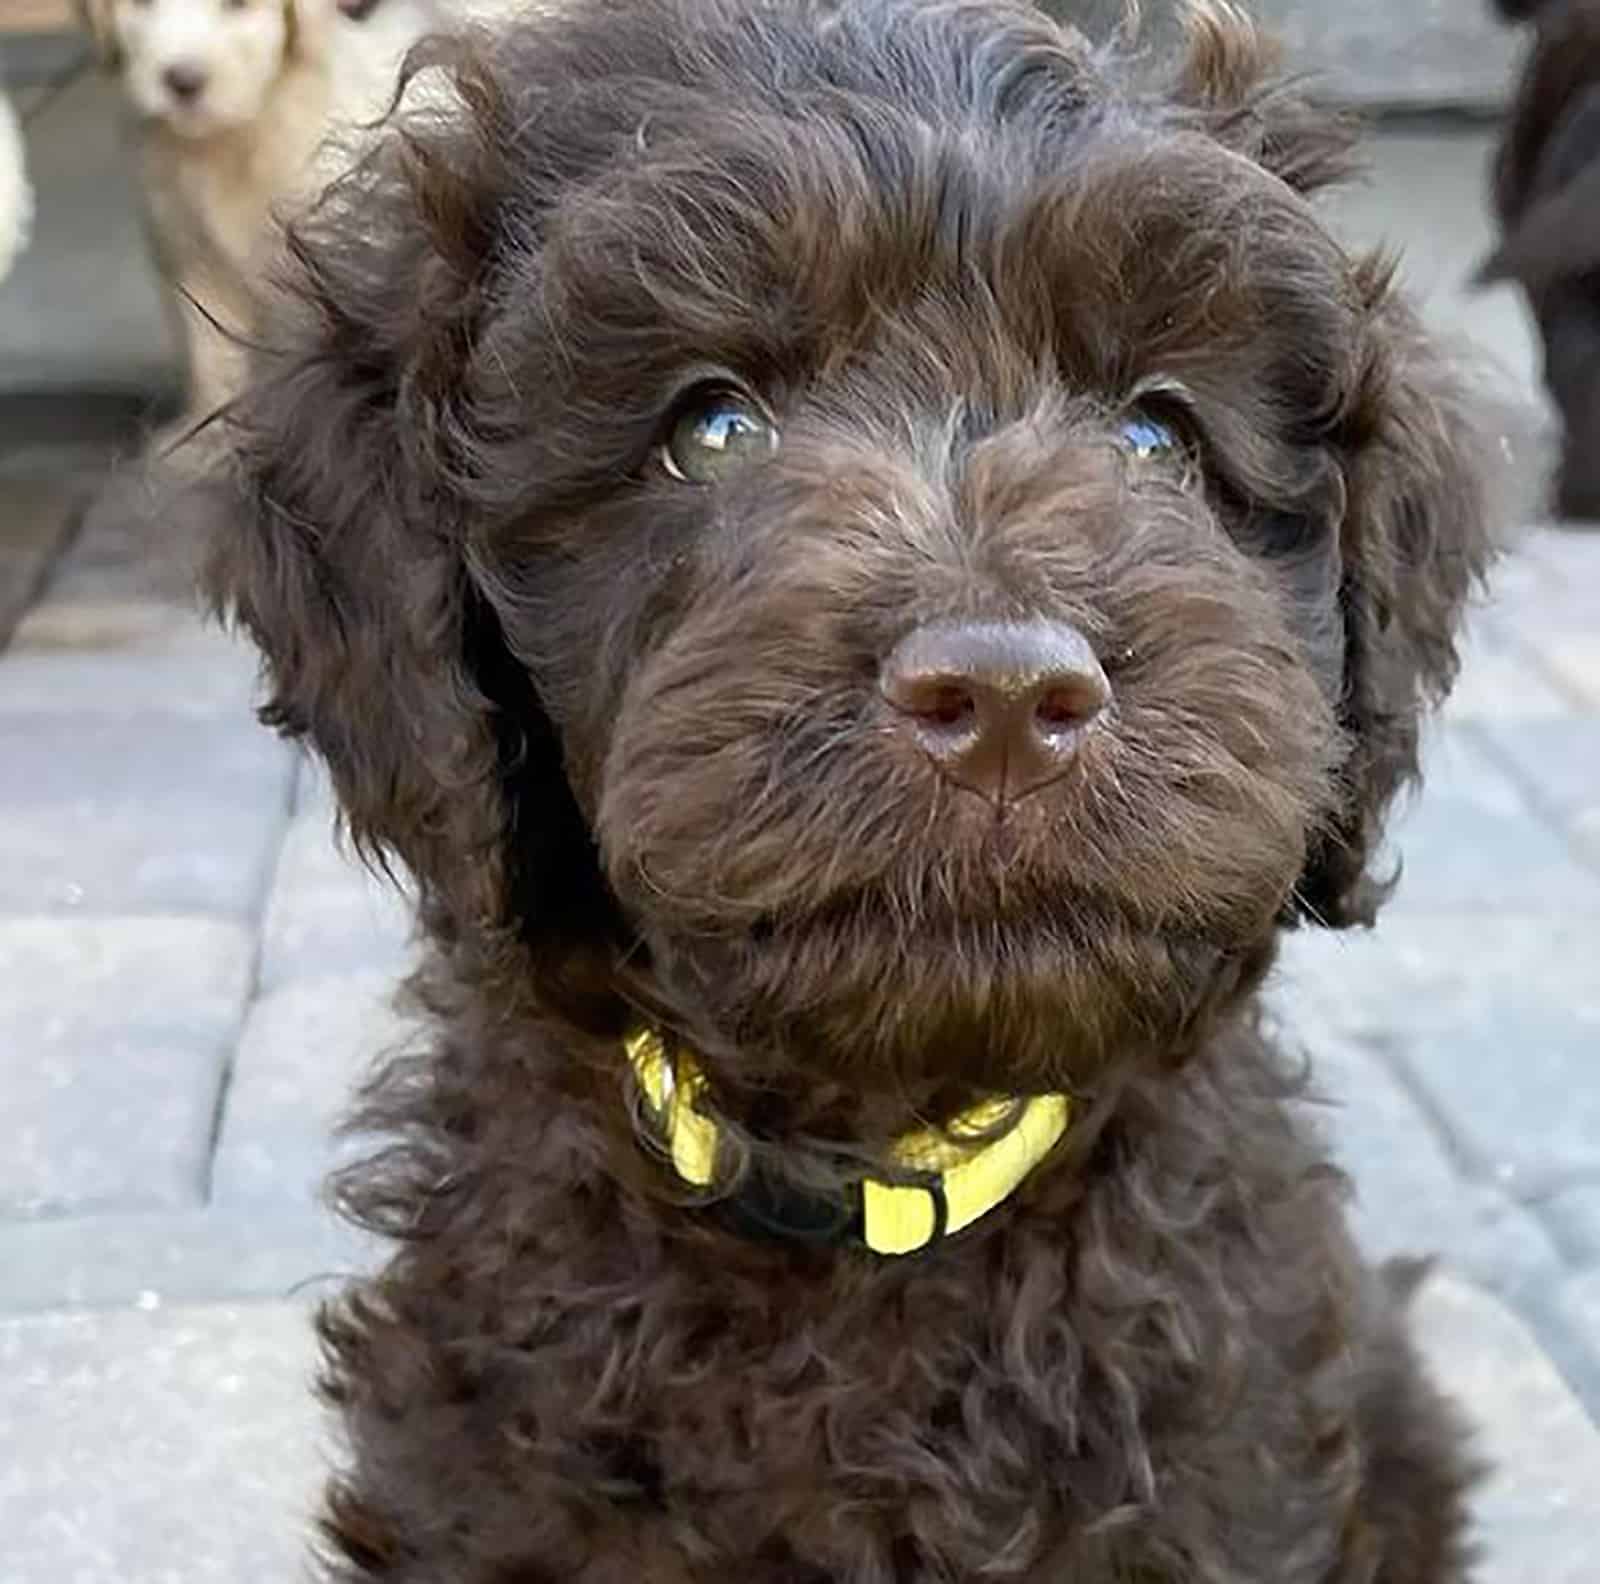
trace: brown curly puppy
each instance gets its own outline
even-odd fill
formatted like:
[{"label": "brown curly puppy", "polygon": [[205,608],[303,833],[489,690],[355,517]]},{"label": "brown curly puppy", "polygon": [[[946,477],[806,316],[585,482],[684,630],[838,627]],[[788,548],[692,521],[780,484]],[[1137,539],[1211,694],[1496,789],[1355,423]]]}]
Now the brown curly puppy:
[{"label": "brown curly puppy", "polygon": [[333,1576],[424,1584],[957,1584],[1428,1584],[1465,1577],[1460,1437],[1345,1234],[1339,1180],[1291,1107],[1298,1079],[1258,1033],[1253,999],[1285,925],[1364,922],[1382,891],[1367,870],[1389,798],[1415,770],[1419,712],[1452,678],[1452,629],[1488,542],[1462,407],[1379,263],[1348,258],[1306,200],[1345,165],[1347,138],[1270,79],[1268,54],[1232,12],[1196,10],[1186,56],[1162,82],[1010,0],[594,0],[448,54],[463,112],[393,139],[301,230],[274,361],[234,417],[246,503],[218,549],[212,587],[267,651],[273,721],[325,755],[358,843],[416,877],[432,959],[416,983],[432,1045],[376,1080],[365,1116],[391,1143],[344,1184],[354,1214],[401,1241],[390,1266],[324,1312],[329,1389],[354,1445],[325,1517]]},{"label": "brown curly puppy", "polygon": [[1533,19],[1537,32],[1509,114],[1494,173],[1494,202],[1503,233],[1501,244],[1481,273],[1484,280],[1511,279],[1523,286],[1543,341],[1545,382],[1563,420],[1564,443],[1553,505],[1562,516],[1600,522],[1600,0],[1496,0],[1508,19]]}]

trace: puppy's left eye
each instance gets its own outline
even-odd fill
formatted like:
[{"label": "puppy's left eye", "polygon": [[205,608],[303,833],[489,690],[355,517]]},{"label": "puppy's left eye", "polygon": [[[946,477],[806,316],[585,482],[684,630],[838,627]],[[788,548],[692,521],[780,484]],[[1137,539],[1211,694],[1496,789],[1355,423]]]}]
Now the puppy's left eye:
[{"label": "puppy's left eye", "polygon": [[671,476],[685,482],[713,485],[777,450],[779,436],[775,424],[752,398],[734,388],[718,385],[694,390],[679,406],[667,439],[658,452],[663,467]]},{"label": "puppy's left eye", "polygon": [[1139,410],[1127,414],[1120,422],[1120,437],[1125,447],[1140,460],[1150,460],[1164,456],[1182,454],[1186,449],[1184,441],[1175,425],[1156,413],[1146,410]]}]

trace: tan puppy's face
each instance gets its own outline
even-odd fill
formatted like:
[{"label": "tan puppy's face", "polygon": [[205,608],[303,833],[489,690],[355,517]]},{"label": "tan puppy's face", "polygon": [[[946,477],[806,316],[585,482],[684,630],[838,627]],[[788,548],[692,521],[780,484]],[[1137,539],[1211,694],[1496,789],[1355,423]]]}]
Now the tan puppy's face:
[{"label": "tan puppy's face", "polygon": [[292,1],[280,0],[109,0],[102,23],[132,102],[141,116],[163,122],[180,135],[199,139],[252,121],[259,115],[280,72],[291,43]]}]

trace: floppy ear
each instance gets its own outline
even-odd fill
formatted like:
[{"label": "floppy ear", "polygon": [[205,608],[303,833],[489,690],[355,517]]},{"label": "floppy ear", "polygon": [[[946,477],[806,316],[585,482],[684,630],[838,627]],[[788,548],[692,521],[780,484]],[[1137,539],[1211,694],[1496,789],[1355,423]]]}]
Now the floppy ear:
[{"label": "floppy ear", "polygon": [[567,925],[593,867],[587,835],[564,779],[552,729],[472,576],[473,513],[460,449],[470,424],[472,345],[484,311],[486,261],[498,218],[504,140],[484,97],[484,122],[465,114],[459,127],[391,135],[289,232],[287,272],[254,380],[226,417],[234,458],[206,580],[214,602],[252,634],[266,657],[266,723],[307,741],[328,764],[350,834],[369,860],[399,860],[416,879],[434,931],[447,938],[490,938],[543,918]]},{"label": "floppy ear", "polygon": [[337,9],[336,0],[282,0],[285,26],[285,58],[293,60],[320,60],[326,57],[330,45]]},{"label": "floppy ear", "polygon": [[[1314,852],[1294,903],[1303,916],[1334,927],[1371,921],[1389,886],[1370,872],[1391,799],[1415,775],[1422,713],[1446,694],[1456,674],[1456,633],[1467,596],[1490,560],[1489,506],[1480,459],[1493,451],[1481,441],[1468,397],[1394,290],[1391,264],[1376,256],[1353,266],[1352,285],[1365,310],[1366,343],[1341,434],[1346,486],[1340,541],[1346,664],[1340,714],[1351,741],[1341,812]],[[1277,77],[1277,51],[1228,0],[1187,0],[1183,16],[1187,42],[1173,97],[1195,124],[1307,195],[1344,179],[1356,167],[1354,123],[1310,104],[1292,83]]]},{"label": "floppy ear", "polygon": [[1419,737],[1424,713],[1444,698],[1457,674],[1457,639],[1466,601],[1492,560],[1491,495],[1483,460],[1497,451],[1462,384],[1429,341],[1412,312],[1393,292],[1393,261],[1375,255],[1355,266],[1354,281],[1369,310],[1369,326],[1360,377],[1343,427],[1347,502],[1339,530],[1346,653],[1341,718],[1351,740],[1341,812],[1315,853],[1296,897],[1301,910],[1311,921],[1335,927],[1371,922],[1395,879],[1370,873],[1394,794],[1417,777]]},{"label": "floppy ear", "polygon": [[122,69],[124,58],[113,17],[114,0],[74,0],[75,10],[81,26],[89,36],[95,52],[97,62],[104,71],[115,73]]}]

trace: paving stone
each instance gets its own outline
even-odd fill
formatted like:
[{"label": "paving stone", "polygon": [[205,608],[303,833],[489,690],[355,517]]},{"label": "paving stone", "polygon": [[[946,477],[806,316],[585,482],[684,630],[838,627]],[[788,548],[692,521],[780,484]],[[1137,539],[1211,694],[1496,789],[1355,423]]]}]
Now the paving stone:
[{"label": "paving stone", "polygon": [[285,820],[293,761],[287,748],[247,720],[201,720],[156,713],[124,718],[72,714],[0,715],[0,912],[70,910],[116,913],[162,911],[247,915],[259,905]]},{"label": "paving stone", "polygon": [[1551,913],[1543,917],[1506,913],[1497,916],[1437,918],[1398,916],[1384,923],[1381,933],[1392,951],[1399,954],[1427,1004],[1419,1021],[1426,1026],[1453,1027],[1468,1021],[1487,1022],[1496,1008],[1514,1001],[1566,1006],[1577,1026],[1592,1029],[1600,1015],[1600,981],[1592,972],[1596,925],[1589,917]]},{"label": "paving stone", "polygon": [[[1488,7],[1463,7],[1454,0],[1354,0],[1332,9],[1312,0],[1255,0],[1249,11],[1282,40],[1290,69],[1310,78],[1312,91],[1320,96],[1362,106],[1411,109],[1464,108],[1482,112],[1499,106],[1507,93],[1518,35],[1498,25]],[[1121,0],[1042,0],[1043,8],[1082,27],[1094,38],[1106,38],[1128,16]],[[1165,54],[1175,29],[1173,0],[1158,0],[1140,8],[1142,43]]]},{"label": "paving stone", "polygon": [[1600,1087],[1594,1083],[1595,1054],[1600,1027],[1566,1007],[1538,1008],[1522,1000],[1500,1008],[1479,1026],[1463,1023],[1454,1030],[1419,1034],[1407,1042],[1399,1056],[1417,1076],[1447,1120],[1451,1132],[1478,1167],[1518,1196],[1536,1198],[1567,1181],[1600,1173]]},{"label": "paving stone", "polygon": [[212,1180],[212,1200],[221,1205],[314,1203],[330,1168],[370,1148],[370,1141],[334,1140],[334,1128],[350,1105],[354,1089],[378,1057],[400,1046],[416,1029],[393,1010],[394,979],[388,973],[371,972],[295,983],[262,997],[252,1005],[236,1058]]},{"label": "paving stone", "polygon": [[1570,1177],[1600,1172],[1600,1084],[1596,1083],[1595,1051],[1600,1043],[1600,981],[1594,976],[1595,926],[1591,919],[1485,917],[1389,919],[1382,930],[1394,971],[1409,988],[1409,1007],[1396,1000],[1376,1016],[1352,1007],[1346,1017],[1359,1022],[1423,1085],[1459,1145],[1479,1166],[1519,1196],[1540,1195]]},{"label": "paving stone", "polygon": [[[1478,725],[1497,761],[1520,783],[1529,800],[1550,817],[1577,848],[1600,862],[1600,719],[1600,715],[1578,719],[1537,721],[1485,720]],[[1596,608],[1600,620],[1600,590],[1597,586]]]},{"label": "paving stone", "polygon": [[1591,598],[1600,601],[1600,532],[1591,526],[1583,528],[1548,529],[1536,535],[1528,544],[1528,553],[1559,583],[1590,591]]},{"label": "paving stone", "polygon": [[1390,937],[1405,934],[1405,922],[1387,915],[1376,929],[1340,931],[1302,928],[1284,937],[1267,991],[1287,1032],[1310,1042],[1324,1033],[1364,1042],[1404,1026],[1416,1010],[1415,979],[1400,956],[1389,949]]},{"label": "paving stone", "polygon": [[16,391],[4,389],[0,379],[0,479],[28,476],[69,479],[83,487],[86,498],[109,469],[124,465],[138,450],[151,427],[176,413],[160,394],[85,389]]},{"label": "paving stone", "polygon": [[294,809],[296,816],[313,814],[327,822],[333,822],[338,807],[327,766],[318,758],[309,754],[302,754],[299,763]]},{"label": "paving stone", "polygon": [[1426,1116],[1373,1053],[1326,1033],[1300,1039],[1287,1035],[1290,1045],[1304,1048],[1312,1060],[1316,1092],[1332,1104],[1307,1107],[1309,1117],[1329,1141],[1336,1159],[1353,1180],[1352,1226],[1362,1247],[1376,1260],[1394,1255],[1437,1255],[1489,1286],[1515,1291],[1558,1270],[1555,1248],[1534,1219],[1491,1187],[1462,1181]]},{"label": "paving stone", "polygon": [[1545,528],[1532,530],[1514,555],[1498,563],[1492,576],[1489,597],[1482,610],[1490,620],[1526,639],[1537,640],[1548,623],[1581,626],[1593,612],[1596,596],[1587,569],[1574,562],[1570,551],[1563,551],[1557,542],[1565,536],[1559,530]]},{"label": "paving stone", "polygon": [[[44,578],[45,569],[68,532],[84,486],[69,477],[0,477],[0,652],[5,649],[8,637]],[[6,685],[0,680],[0,703],[5,697]]]},{"label": "paving stone", "polygon": [[1566,626],[1552,623],[1536,636],[1527,638],[1528,646],[1548,673],[1562,686],[1569,690],[1589,711],[1600,711],[1600,635],[1591,616],[1588,626]]},{"label": "paving stone", "polygon": [[193,478],[169,464],[147,455],[108,470],[90,500],[68,552],[54,569],[47,593],[69,600],[140,600],[180,607],[197,616],[202,608],[197,579],[208,543],[217,526],[214,500],[193,485]]},{"label": "paving stone", "polygon": [[70,1216],[58,1219],[0,1222],[0,1315],[66,1308],[151,1307],[163,1304],[330,1295],[347,1277],[373,1269],[383,1258],[384,1248],[321,1208],[247,1206],[237,1210],[210,1208],[183,1211]]},{"label": "paving stone", "polygon": [[326,1431],[312,1397],[313,1344],[304,1305],[276,1303],[169,1310],[42,1315],[0,1321],[0,1442],[10,1454],[0,1462],[0,1578],[11,1584],[228,1584],[306,1577],[306,1550]]},{"label": "paving stone", "polygon": [[1549,529],[1536,525],[1516,527],[1514,546],[1495,563],[1491,572],[1487,596],[1479,594],[1474,601],[1474,615],[1505,623],[1513,623],[1532,606],[1561,596],[1564,581],[1541,552],[1550,534]]},{"label": "paving stone", "polygon": [[1462,671],[1442,713],[1447,721],[1487,722],[1568,719],[1576,713],[1575,699],[1555,687],[1513,643],[1484,619],[1471,622],[1461,643]]},{"label": "paving stone", "polygon": [[1520,558],[1529,574],[1513,584],[1497,579],[1496,596],[1485,611],[1485,621],[1506,636],[1586,712],[1600,711],[1600,595],[1595,577],[1570,550],[1552,550],[1555,540],[1580,537],[1547,532],[1534,538],[1527,556]]},{"label": "paving stone", "polygon": [[96,597],[64,598],[58,595],[39,602],[19,624],[0,667],[0,714],[130,715],[149,712],[245,718],[257,694],[258,659],[253,649],[185,610],[147,600]]},{"label": "paving stone", "polygon": [[0,291],[0,390],[33,392],[55,390],[141,391],[168,385],[172,379],[175,351],[140,220],[137,179],[131,165],[118,84],[105,73],[84,72],[28,124],[29,164],[38,203],[33,241]]},{"label": "paving stone", "polygon": [[254,947],[248,932],[234,925],[193,919],[0,919],[0,1116],[5,1117],[5,1148],[0,1153],[0,1215],[32,1215],[113,1207],[133,1209],[180,1205],[197,1201],[203,1187],[220,1076],[244,1013]]},{"label": "paving stone", "polygon": [[1367,105],[1435,108],[1442,105],[1496,108],[1504,101],[1520,44],[1519,34],[1498,25],[1488,6],[1462,6],[1455,0],[1416,0],[1398,5],[1392,0],[1349,0],[1335,8],[1310,0],[1258,0],[1251,10],[1280,36],[1287,57],[1296,71],[1313,75],[1319,92],[1343,101]]},{"label": "paving stone", "polygon": [[[1566,1328],[1567,1342],[1563,1354],[1570,1379],[1586,1403],[1591,1419],[1600,1424],[1600,1270],[1589,1270],[1568,1278],[1556,1295],[1554,1308],[1557,1322]],[[1599,1504],[1593,1510],[1600,1513]]]},{"label": "paving stone", "polygon": [[[1503,767],[1521,783],[1530,800],[1567,821],[1600,806],[1600,717],[1582,717],[1573,719],[1479,722],[1477,729]],[[1600,588],[1596,591],[1597,618],[1600,618]]]},{"label": "paving stone", "polygon": [[1522,1322],[1493,1297],[1449,1276],[1434,1276],[1419,1293],[1414,1308],[1414,1332],[1441,1385],[1458,1399],[1477,1430],[1479,1447],[1492,1468],[1473,1505],[1486,1557],[1475,1577],[1483,1584],[1594,1584],[1596,1516],[1600,1511],[1600,1432]]},{"label": "paving stone", "polygon": [[1518,1198],[1541,1198],[1571,1179],[1600,1174],[1600,1083],[1596,1082],[1595,1051],[1600,1045],[1600,982],[1594,974],[1596,924],[1585,917],[1411,915],[1392,911],[1372,933],[1341,936],[1309,931],[1288,941],[1274,984],[1288,1024],[1312,1037],[1320,1031],[1364,1043],[1400,1065],[1427,1096],[1471,1168]]},{"label": "paving stone", "polygon": [[[397,980],[409,965],[414,904],[394,883],[374,874],[344,851],[335,838],[332,813],[318,790],[309,794],[312,805],[292,819],[280,853],[263,924],[261,983],[269,990],[292,980],[375,969]],[[296,804],[305,804],[308,794],[297,790]]]},{"label": "paving stone", "polygon": [[1600,876],[1580,862],[1559,834],[1536,813],[1518,787],[1458,725],[1445,725],[1430,732],[1425,754],[1425,795],[1400,809],[1390,823],[1389,844],[1404,860],[1403,880],[1389,907],[1390,913],[1420,911],[1534,912],[1547,910],[1600,913]]},{"label": "paving stone", "polygon": [[[1600,1182],[1571,1187],[1554,1193],[1538,1204],[1537,1209],[1571,1260],[1583,1266],[1600,1266]],[[1600,1311],[1597,1311],[1595,1338],[1600,1347]]]}]

